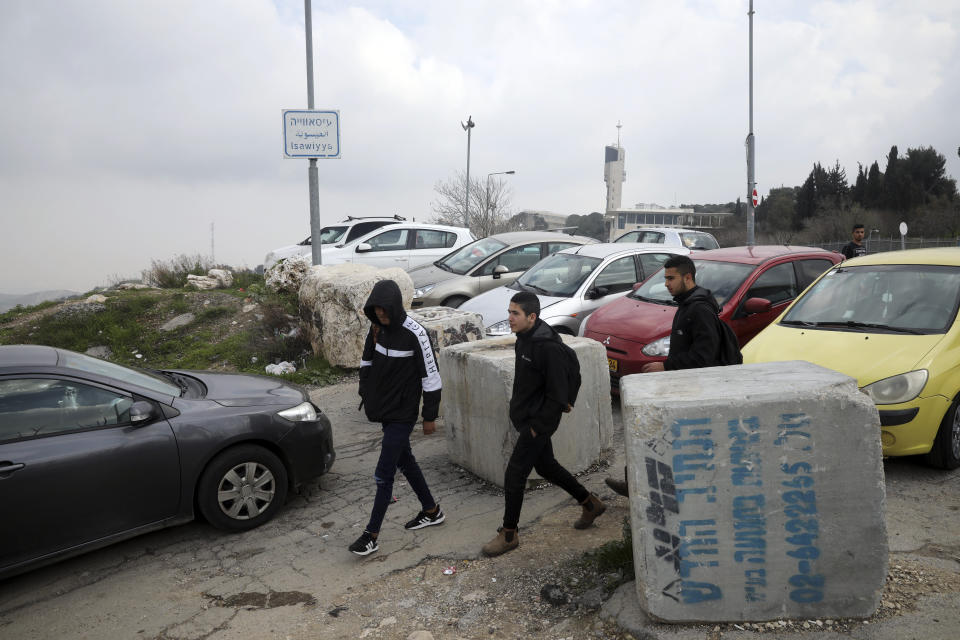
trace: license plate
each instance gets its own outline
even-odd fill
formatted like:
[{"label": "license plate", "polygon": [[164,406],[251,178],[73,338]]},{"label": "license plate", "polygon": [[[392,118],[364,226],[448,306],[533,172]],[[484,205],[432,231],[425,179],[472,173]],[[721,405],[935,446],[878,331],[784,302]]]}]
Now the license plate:
[{"label": "license plate", "polygon": [[608,358],[608,366],[610,371],[615,373],[618,369],[618,361],[614,359],[610,358]]}]

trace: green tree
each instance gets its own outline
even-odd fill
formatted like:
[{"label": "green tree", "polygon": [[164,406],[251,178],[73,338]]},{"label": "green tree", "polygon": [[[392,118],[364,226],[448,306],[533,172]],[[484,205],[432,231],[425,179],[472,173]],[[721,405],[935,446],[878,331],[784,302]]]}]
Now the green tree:
[{"label": "green tree", "polygon": [[603,214],[598,212],[591,212],[590,214],[581,216],[576,214],[568,216],[565,222],[565,226],[570,227],[576,227],[575,234],[591,237],[602,241],[606,241]]}]

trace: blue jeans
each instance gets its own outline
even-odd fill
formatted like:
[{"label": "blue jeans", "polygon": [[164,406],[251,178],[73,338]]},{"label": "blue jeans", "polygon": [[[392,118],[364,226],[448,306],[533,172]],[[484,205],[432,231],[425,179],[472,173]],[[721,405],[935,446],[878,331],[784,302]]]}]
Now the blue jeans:
[{"label": "blue jeans", "polygon": [[393,486],[395,474],[398,469],[402,472],[419,499],[423,510],[430,510],[436,505],[420,468],[411,450],[410,437],[415,423],[382,423],[383,435],[380,455],[374,476],[377,488],[370,520],[365,530],[371,533],[378,533],[393,495]]}]

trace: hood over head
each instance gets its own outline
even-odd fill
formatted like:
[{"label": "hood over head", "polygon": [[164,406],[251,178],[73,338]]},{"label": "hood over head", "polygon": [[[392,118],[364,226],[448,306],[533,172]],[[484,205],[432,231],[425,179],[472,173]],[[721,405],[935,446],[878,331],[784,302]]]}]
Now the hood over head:
[{"label": "hood over head", "polygon": [[391,326],[396,327],[402,325],[407,315],[403,307],[402,296],[400,289],[396,282],[388,279],[376,282],[364,307],[364,313],[374,324],[381,325],[374,310],[375,305],[386,310],[390,320]]}]

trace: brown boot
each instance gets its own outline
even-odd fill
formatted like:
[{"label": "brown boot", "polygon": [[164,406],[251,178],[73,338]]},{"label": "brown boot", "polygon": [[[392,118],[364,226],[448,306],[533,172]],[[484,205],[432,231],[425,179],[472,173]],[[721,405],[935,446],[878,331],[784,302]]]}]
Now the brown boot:
[{"label": "brown boot", "polygon": [[501,527],[498,530],[498,535],[482,547],[483,554],[490,557],[498,556],[518,547],[519,543],[518,534],[516,529],[505,529]]},{"label": "brown boot", "polygon": [[585,501],[581,503],[582,511],[580,518],[572,525],[577,529],[585,529],[592,525],[595,519],[605,512],[606,506],[595,494],[591,493]]}]

